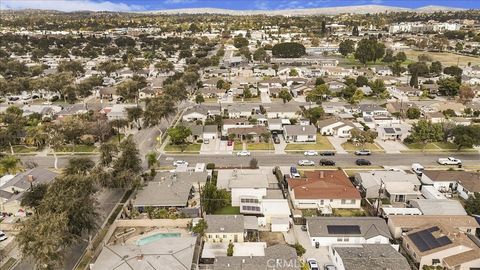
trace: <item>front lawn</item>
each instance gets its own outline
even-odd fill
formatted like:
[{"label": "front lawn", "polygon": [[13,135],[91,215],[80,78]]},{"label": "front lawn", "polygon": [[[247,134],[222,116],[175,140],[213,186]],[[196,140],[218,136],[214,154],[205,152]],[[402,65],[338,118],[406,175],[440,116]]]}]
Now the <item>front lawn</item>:
[{"label": "front lawn", "polygon": [[[260,102],[261,100],[260,96],[256,97],[248,98],[243,98],[243,102]],[[242,102],[242,98],[240,97],[234,97],[233,101],[238,102]]]},{"label": "front lawn", "polygon": [[201,144],[193,143],[195,144],[180,145],[176,145],[169,143],[171,144],[166,145],[164,149],[165,152],[200,152]]},{"label": "front lawn", "polygon": [[[274,147],[272,143],[258,142],[260,143],[246,143],[246,150],[252,151],[265,150],[274,150]],[[236,151],[240,151],[243,150],[243,144],[240,142],[235,142],[234,146],[234,150]]]},{"label": "front lawn", "polygon": [[219,209],[213,214],[218,215],[233,215],[240,214],[239,207],[227,206],[224,207]]},{"label": "front lawn", "polygon": [[[459,148],[454,143],[448,142],[436,142],[432,143],[428,143],[426,144],[420,143],[416,143],[406,144],[407,147],[411,150],[418,150],[439,151],[455,151]],[[472,149],[467,149],[463,148],[461,150],[470,150]]]},{"label": "front lawn", "polygon": [[290,143],[286,146],[285,150],[288,151],[297,151],[316,150],[322,150],[320,151],[327,150],[334,150],[334,148],[329,141],[327,137],[317,134],[317,139],[316,143]]},{"label": "front lawn", "polygon": [[342,144],[342,147],[347,151],[353,151],[360,150],[364,149],[372,151],[383,151],[383,149],[375,143],[367,143],[364,145],[363,146],[359,144],[360,145],[356,145],[350,142],[346,142]]},{"label": "front lawn", "polygon": [[[20,154],[23,153],[27,153],[36,152],[38,149],[35,147],[30,147],[23,145],[14,145],[13,148],[14,153]],[[9,149],[6,150],[9,151]]]},{"label": "front lawn", "polygon": [[[81,145],[75,145],[74,152],[94,152],[96,149],[97,148],[93,145],[83,145],[79,144]],[[60,152],[72,152],[73,148],[73,146],[69,145],[67,146],[61,146],[56,149],[55,150],[55,151]]]}]

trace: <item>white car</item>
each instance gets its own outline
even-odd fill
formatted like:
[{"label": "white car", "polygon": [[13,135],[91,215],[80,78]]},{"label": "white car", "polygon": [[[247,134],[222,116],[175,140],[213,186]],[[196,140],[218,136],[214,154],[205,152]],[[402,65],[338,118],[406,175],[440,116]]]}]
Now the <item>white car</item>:
[{"label": "white car", "polygon": [[355,155],[371,155],[371,151],[370,150],[362,149],[363,150],[359,150],[355,151]]},{"label": "white car", "polygon": [[318,264],[316,260],[312,258],[308,258],[310,259],[307,259],[307,263],[308,265],[310,270],[320,270]]},{"label": "white car", "polygon": [[307,150],[309,151],[305,151],[304,154],[306,156],[318,156],[318,152],[313,150]]},{"label": "white car", "polygon": [[298,163],[299,166],[314,166],[315,164],[315,162],[310,160],[299,160]]},{"label": "white car", "polygon": [[453,157],[450,157],[446,158],[440,158],[436,161],[441,165],[458,165],[462,164],[462,161]]},{"label": "white car", "polygon": [[8,238],[4,232],[2,231],[0,231],[0,242],[2,242],[6,240],[7,238],[8,240]]},{"label": "white car", "polygon": [[424,166],[423,166],[419,163],[413,163],[411,166],[412,171],[416,174],[418,175],[416,176],[421,176],[423,173],[424,168],[425,170]]},{"label": "white car", "polygon": [[173,162],[173,166],[177,166],[176,167],[183,165],[188,166],[189,163],[183,160],[177,160]]},{"label": "white car", "polygon": [[245,150],[241,150],[243,151],[237,152],[237,156],[249,156],[251,155],[249,151]]}]

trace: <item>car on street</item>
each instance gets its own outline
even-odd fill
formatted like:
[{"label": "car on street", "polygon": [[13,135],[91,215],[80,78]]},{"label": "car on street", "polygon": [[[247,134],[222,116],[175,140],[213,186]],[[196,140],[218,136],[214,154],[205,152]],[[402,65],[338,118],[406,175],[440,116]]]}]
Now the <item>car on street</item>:
[{"label": "car on street", "polygon": [[369,160],[363,159],[358,159],[355,161],[356,165],[361,166],[367,166],[371,165],[371,162]]},{"label": "car on street", "polygon": [[233,141],[228,140],[230,141],[227,142],[227,146],[232,146],[233,145]]},{"label": "car on street", "polygon": [[322,158],[324,159],[320,159],[319,164],[323,166],[335,166],[336,163],[332,160],[326,159]]},{"label": "car on street", "polygon": [[299,166],[314,166],[315,164],[315,162],[310,160],[299,160],[298,163]]},{"label": "car on street", "polygon": [[301,177],[296,167],[295,166],[291,166],[290,171],[291,176],[295,178]]},{"label": "car on street", "polygon": [[250,156],[251,154],[250,152],[246,150],[242,150],[242,151],[237,152],[237,156]]},{"label": "car on street", "polygon": [[436,161],[441,165],[461,165],[462,163],[462,161],[453,157],[449,157],[445,158],[440,158]]},{"label": "car on street", "polygon": [[304,154],[306,156],[318,156],[318,152],[313,150],[307,150],[309,151],[305,151]]},{"label": "car on street", "polygon": [[307,231],[307,229],[306,225],[301,225],[301,230],[303,231]]},{"label": "car on street", "polygon": [[319,268],[318,264],[316,260],[312,258],[310,258],[306,260],[310,270],[319,270]]},{"label": "car on street", "polygon": [[208,139],[206,139],[202,142],[204,142],[204,144],[209,144],[210,140]]},{"label": "car on street", "polygon": [[419,163],[413,163],[411,166],[412,171],[418,176],[422,176],[424,168],[424,166],[423,166]]},{"label": "car on street", "polygon": [[177,160],[173,162],[173,166],[177,167],[183,165],[188,166],[189,163],[183,160]]},{"label": "car on street", "polygon": [[6,240],[7,238],[8,240],[8,238],[4,232],[2,231],[0,231],[0,242],[2,242]]},{"label": "car on street", "polygon": [[328,264],[327,264],[325,265],[324,266],[324,270],[336,270],[337,269],[336,266]]},{"label": "car on street", "polygon": [[280,140],[278,136],[274,136],[273,139],[274,143],[276,144],[280,144]]},{"label": "car on street", "polygon": [[335,152],[333,151],[322,151],[324,152],[320,152],[320,156],[334,156],[335,154]]},{"label": "car on street", "polygon": [[359,150],[355,151],[355,155],[362,156],[367,155],[371,155],[371,151],[370,150],[362,149],[363,150]]}]

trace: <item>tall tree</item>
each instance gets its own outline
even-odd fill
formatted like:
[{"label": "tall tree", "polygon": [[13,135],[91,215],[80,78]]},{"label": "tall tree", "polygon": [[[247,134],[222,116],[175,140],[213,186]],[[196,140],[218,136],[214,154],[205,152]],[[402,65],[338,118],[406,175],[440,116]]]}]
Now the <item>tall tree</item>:
[{"label": "tall tree", "polygon": [[279,99],[280,97],[283,101],[283,103],[289,102],[292,98],[292,96],[288,90],[286,89],[282,89],[279,93]]}]

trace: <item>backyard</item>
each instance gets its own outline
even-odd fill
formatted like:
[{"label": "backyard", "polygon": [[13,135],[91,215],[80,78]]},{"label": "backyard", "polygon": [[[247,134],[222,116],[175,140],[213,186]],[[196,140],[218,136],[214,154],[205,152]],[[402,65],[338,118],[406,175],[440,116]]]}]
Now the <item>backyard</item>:
[{"label": "backyard", "polygon": [[230,205],[219,209],[213,214],[218,215],[231,215],[240,214],[239,207],[234,207]]},{"label": "backyard", "polygon": [[290,143],[286,146],[285,150],[288,151],[294,151],[319,150],[334,150],[334,148],[326,137],[319,134],[317,134],[317,139],[316,143]]}]

